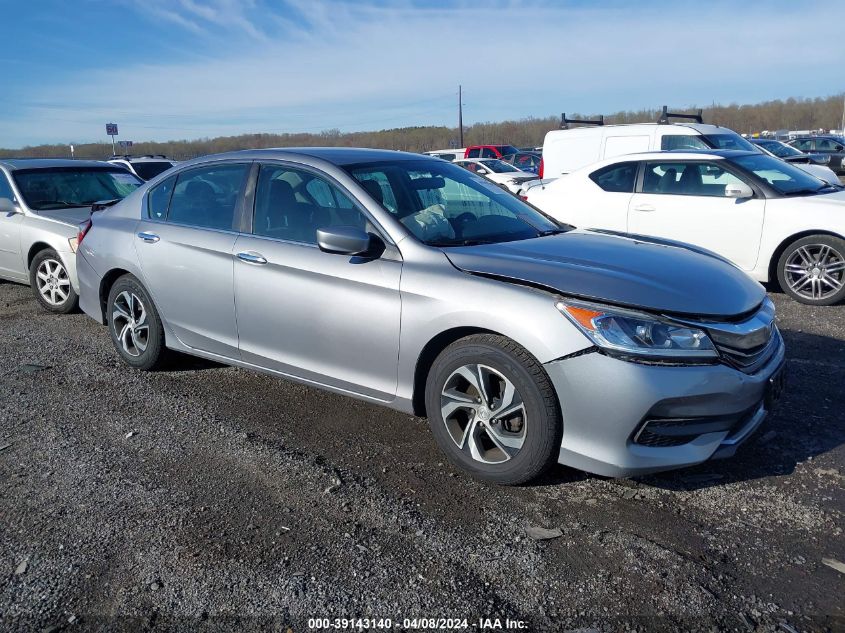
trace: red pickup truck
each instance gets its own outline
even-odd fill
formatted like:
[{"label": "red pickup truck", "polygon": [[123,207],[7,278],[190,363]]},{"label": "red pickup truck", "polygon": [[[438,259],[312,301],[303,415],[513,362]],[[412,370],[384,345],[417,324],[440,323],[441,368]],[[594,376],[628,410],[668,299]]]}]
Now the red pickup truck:
[{"label": "red pickup truck", "polygon": [[474,145],[466,147],[464,158],[501,158],[504,156],[519,152],[517,148],[511,145]]}]

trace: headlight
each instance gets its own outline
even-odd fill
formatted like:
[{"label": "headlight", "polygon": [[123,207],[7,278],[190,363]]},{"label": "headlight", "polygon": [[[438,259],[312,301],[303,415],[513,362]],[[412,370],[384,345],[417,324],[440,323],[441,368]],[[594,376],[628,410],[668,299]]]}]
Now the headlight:
[{"label": "headlight", "polygon": [[596,346],[612,354],[655,360],[663,359],[678,362],[711,362],[719,356],[705,330],[652,315],[631,310],[578,301],[562,300],[556,303],[557,309],[582,331]]}]

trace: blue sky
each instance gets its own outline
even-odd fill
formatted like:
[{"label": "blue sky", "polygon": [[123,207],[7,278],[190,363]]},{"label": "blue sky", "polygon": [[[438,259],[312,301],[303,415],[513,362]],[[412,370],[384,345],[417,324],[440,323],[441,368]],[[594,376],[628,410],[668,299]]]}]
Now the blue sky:
[{"label": "blue sky", "polygon": [[3,70],[0,74],[0,147],[19,147],[30,144],[105,141],[105,122],[118,122],[122,139],[159,140],[208,137],[253,132],[316,132],[337,127],[343,131],[435,124],[455,125],[457,84],[464,85],[465,123],[573,112],[609,112],[670,104],[748,103],[792,96],[825,96],[845,91],[845,27],[841,1],[661,2],[510,1],[482,0],[453,2],[293,0],[0,0],[5,35],[0,40]]}]

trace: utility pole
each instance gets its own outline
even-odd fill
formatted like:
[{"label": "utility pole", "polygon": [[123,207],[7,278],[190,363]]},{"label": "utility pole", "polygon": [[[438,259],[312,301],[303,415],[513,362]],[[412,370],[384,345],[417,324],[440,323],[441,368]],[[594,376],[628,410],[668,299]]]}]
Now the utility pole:
[{"label": "utility pole", "polygon": [[459,85],[458,100],[458,111],[459,143],[459,147],[464,147],[464,139],[463,132],[464,134],[462,119],[462,87],[463,86]]},{"label": "utility pole", "polygon": [[845,92],[843,95],[843,112],[841,124],[840,131],[844,136],[845,134]]}]

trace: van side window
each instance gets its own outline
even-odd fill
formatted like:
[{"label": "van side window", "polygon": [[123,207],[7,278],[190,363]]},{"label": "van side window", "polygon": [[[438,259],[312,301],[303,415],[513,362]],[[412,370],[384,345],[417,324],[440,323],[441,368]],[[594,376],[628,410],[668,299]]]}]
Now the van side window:
[{"label": "van side window", "polygon": [[638,162],[627,162],[625,163],[610,165],[600,169],[590,174],[589,178],[605,191],[610,192],[633,193],[637,171]]},{"label": "van side window", "polygon": [[710,149],[708,145],[702,140],[700,136],[694,135],[664,135],[661,140],[661,150],[678,150],[701,149]]}]

